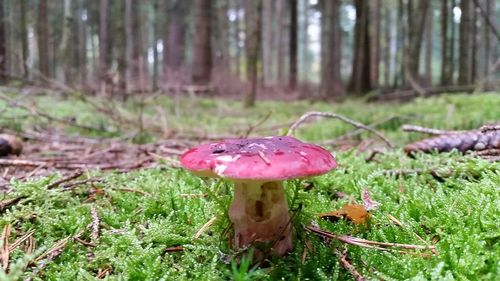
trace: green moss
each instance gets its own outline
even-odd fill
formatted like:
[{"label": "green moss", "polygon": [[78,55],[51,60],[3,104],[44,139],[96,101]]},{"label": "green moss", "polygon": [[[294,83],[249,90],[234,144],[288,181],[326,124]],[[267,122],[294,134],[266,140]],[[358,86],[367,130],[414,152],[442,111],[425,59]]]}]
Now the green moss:
[{"label": "green moss", "polygon": [[[419,155],[413,160],[397,150],[377,156],[378,162],[365,163],[366,154],[353,151],[335,152],[340,168],[325,175],[310,179],[314,187],[306,192],[299,181],[287,181],[286,188],[295,216],[295,250],[286,257],[270,259],[268,268],[254,268],[246,261],[238,265],[228,251],[227,241],[230,235],[227,211],[232,195],[231,183],[202,180],[182,170],[165,167],[125,173],[94,173],[107,181],[96,185],[105,192],[88,201],[91,185],[81,186],[71,191],[46,190],[45,186],[57,177],[12,182],[16,190],[5,197],[28,196],[1,214],[0,228],[9,223],[13,225],[11,238],[34,228],[38,254],[51,247],[58,241],[85,229],[91,220],[90,209],[95,206],[101,218],[101,233],[96,247],[89,247],[74,241],[69,242],[62,254],[49,264],[34,280],[91,280],[101,268],[113,268],[109,280],[353,280],[352,276],[340,265],[334,249],[346,249],[353,264],[368,279],[403,280],[497,280],[500,274],[500,241],[498,217],[500,213],[500,165],[452,153],[436,155]],[[469,129],[500,118],[500,98],[495,94],[472,95],[456,95],[416,101],[402,106],[373,104],[362,104],[356,100],[336,105],[319,103],[293,102],[286,105],[276,102],[263,102],[254,110],[244,110],[238,102],[181,99],[178,103],[186,110],[175,113],[175,101],[160,97],[157,104],[164,106],[169,116],[169,125],[178,132],[191,133],[194,127],[204,132],[230,134],[245,130],[272,110],[271,118],[263,126],[290,122],[307,110],[334,111],[369,124],[393,115],[411,119],[397,120],[384,124],[379,128],[400,145],[418,137],[398,131],[400,124],[405,122],[445,129]],[[302,228],[312,221],[327,231],[379,241],[418,244],[435,242],[439,255],[427,257],[375,250],[345,245],[337,241],[328,244]],[[339,190],[360,200],[360,191],[369,188],[373,200],[380,202],[380,208],[372,212],[372,219],[369,228],[357,227],[343,220],[334,223],[317,219],[317,214],[340,208],[349,201],[334,196]],[[76,104],[81,110],[68,110],[70,101],[57,101],[47,97],[37,100],[42,108],[54,107],[58,116],[63,118],[76,113],[83,124],[114,126],[105,117],[91,112],[85,104]],[[304,140],[328,140],[353,129],[333,119],[305,125],[296,133]],[[7,275],[0,271],[0,279],[4,280],[29,277],[31,270],[22,271],[29,258],[19,248],[11,253],[11,272]],[[395,169],[433,169],[447,175],[438,179],[427,173],[398,176],[383,173]],[[193,238],[196,232],[213,217],[218,219],[198,240]],[[165,252],[166,247],[184,246],[182,252]],[[388,219],[389,214],[404,224],[399,228]],[[143,191],[150,195],[119,190],[124,187]],[[207,194],[207,197],[185,197],[180,194]],[[29,126],[41,120],[23,120],[23,126]],[[155,115],[154,108],[146,108],[147,114]],[[78,134],[94,134],[71,128]],[[90,231],[86,230],[82,238],[88,240]],[[134,104],[122,105],[133,111]]]}]

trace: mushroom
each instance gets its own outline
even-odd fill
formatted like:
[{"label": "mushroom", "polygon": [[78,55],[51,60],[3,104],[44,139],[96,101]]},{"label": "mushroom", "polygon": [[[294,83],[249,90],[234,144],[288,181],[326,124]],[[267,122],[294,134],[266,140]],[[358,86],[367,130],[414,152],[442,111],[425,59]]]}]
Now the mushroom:
[{"label": "mushroom", "polygon": [[234,226],[235,233],[234,242],[236,249],[245,247],[257,243],[267,245],[276,255],[281,256],[292,249],[292,229],[287,202],[282,182],[289,179],[302,178],[323,174],[336,167],[336,162],[333,156],[323,148],[316,145],[304,143],[292,137],[273,137],[245,139],[228,139],[218,142],[207,144],[202,144],[189,150],[180,157],[182,166],[198,176],[227,178],[233,181],[235,188],[233,201],[229,211],[229,217]]}]

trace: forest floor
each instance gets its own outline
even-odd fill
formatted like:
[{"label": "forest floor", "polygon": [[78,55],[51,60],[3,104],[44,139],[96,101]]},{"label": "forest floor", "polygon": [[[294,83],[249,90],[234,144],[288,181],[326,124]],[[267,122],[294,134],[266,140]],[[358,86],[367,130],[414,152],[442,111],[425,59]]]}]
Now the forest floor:
[{"label": "forest floor", "polygon": [[[350,280],[362,276],[367,279],[394,280],[497,280],[500,275],[500,163],[454,152],[441,154],[417,154],[413,159],[404,154],[401,147],[425,136],[401,131],[402,123],[448,130],[467,130],[500,121],[500,96],[497,92],[474,95],[448,95],[401,104],[369,104],[358,101],[347,101],[340,104],[301,101],[285,102],[261,101],[255,109],[244,109],[239,102],[210,99],[174,99],[158,95],[139,98],[122,103],[71,95],[17,95],[11,92],[0,93],[0,129],[24,137],[25,149],[21,156],[0,159],[0,230],[3,230],[0,245],[0,280],[94,280],[98,278],[113,280]],[[231,234],[227,212],[232,196],[232,186],[228,181],[200,179],[179,167],[178,155],[199,142],[228,137],[283,135],[302,114],[309,111],[334,112],[371,126],[382,133],[395,144],[396,149],[390,149],[374,135],[338,120],[326,119],[307,121],[293,135],[302,140],[323,145],[331,150],[340,165],[337,169],[320,177],[286,182],[285,187],[293,217],[294,233],[294,251],[282,258],[271,257],[265,267],[252,266],[250,260],[230,250],[228,244]],[[366,224],[357,224],[345,219],[334,221],[320,219],[317,215],[340,209],[349,203],[363,204],[366,194],[378,203]],[[310,226],[357,242],[354,237],[380,242],[408,244],[402,247],[379,246],[363,243],[355,245],[307,230]]]}]

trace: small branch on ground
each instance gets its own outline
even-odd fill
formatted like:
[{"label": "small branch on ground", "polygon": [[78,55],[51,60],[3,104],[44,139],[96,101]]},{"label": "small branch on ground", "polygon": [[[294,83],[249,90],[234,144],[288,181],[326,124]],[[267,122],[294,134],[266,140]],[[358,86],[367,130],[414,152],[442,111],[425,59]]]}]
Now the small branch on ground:
[{"label": "small branch on ground", "polygon": [[47,185],[46,188],[47,189],[51,189],[56,187],[63,183],[70,181],[79,177],[83,174],[83,171],[81,170],[77,170],[77,171],[71,174],[56,181]]},{"label": "small branch on ground", "polygon": [[95,243],[99,238],[99,231],[100,219],[97,211],[95,207],[93,206],[91,206],[91,215],[92,219],[91,226],[91,233],[90,238],[91,236],[91,241]]},{"label": "small branch on ground", "polygon": [[9,249],[11,251],[15,250],[18,246],[30,238],[34,234],[35,230],[33,229],[27,232],[19,238],[14,241],[14,243],[10,244]]},{"label": "small branch on ground", "polygon": [[347,250],[340,252],[339,250],[335,250],[335,252],[337,255],[340,261],[342,266],[353,276],[356,281],[362,281],[366,280],[356,269],[351,263],[348,259],[347,254]]},{"label": "small branch on ground", "polygon": [[[433,246],[427,246],[408,244],[393,243],[385,242],[381,242],[373,241],[355,237],[342,235],[340,236],[313,226],[306,226],[305,229],[323,238],[330,239],[334,239],[338,240],[347,244],[373,249],[384,251],[394,251],[393,247],[394,248],[398,248],[414,250],[431,250],[436,248]],[[394,250],[397,252],[403,254],[414,254],[414,253],[398,250]]]},{"label": "small branch on ground", "polygon": [[27,198],[26,196],[22,196],[14,198],[13,198],[0,201],[0,213],[1,213],[8,208],[16,204],[21,200]]},{"label": "small branch on ground", "polygon": [[414,132],[423,133],[431,135],[437,135],[454,134],[463,133],[464,131],[444,130],[430,128],[418,126],[418,125],[405,124],[401,126],[402,130],[406,132]]},{"label": "small branch on ground", "polygon": [[218,217],[213,217],[198,230],[195,235],[194,238],[197,239],[214,223],[217,218]]},{"label": "small branch on ground", "polygon": [[3,229],[2,234],[1,240],[2,242],[1,255],[0,253],[2,264],[2,268],[4,272],[8,272],[9,260],[10,253],[9,242],[9,238],[11,230],[11,226],[10,224],[6,224]]},{"label": "small branch on ground", "polygon": [[249,126],[248,130],[247,130],[243,136],[245,138],[246,138],[258,127],[264,123],[268,120],[272,113],[272,111],[269,111],[262,119],[255,124]]},{"label": "small branch on ground", "polygon": [[378,137],[390,148],[394,148],[394,144],[381,133],[374,129],[363,124],[343,116],[335,113],[323,112],[307,112],[300,117],[289,129],[286,135],[291,136],[297,128],[300,125],[305,122],[308,118],[315,116],[337,119],[354,126],[358,128],[366,130],[374,134]]}]

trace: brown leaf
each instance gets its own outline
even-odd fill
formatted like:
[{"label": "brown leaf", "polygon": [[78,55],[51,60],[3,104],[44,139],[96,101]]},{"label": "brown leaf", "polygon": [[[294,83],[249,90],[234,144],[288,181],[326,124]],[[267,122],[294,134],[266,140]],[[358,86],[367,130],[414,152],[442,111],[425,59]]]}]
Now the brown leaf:
[{"label": "brown leaf", "polygon": [[370,218],[370,215],[365,207],[365,206],[357,204],[350,204],[343,206],[340,210],[334,211],[328,213],[320,214],[320,218],[327,219],[332,221],[336,221],[341,218],[346,218],[351,221],[355,224],[358,225],[362,224],[366,224],[368,219]]}]

